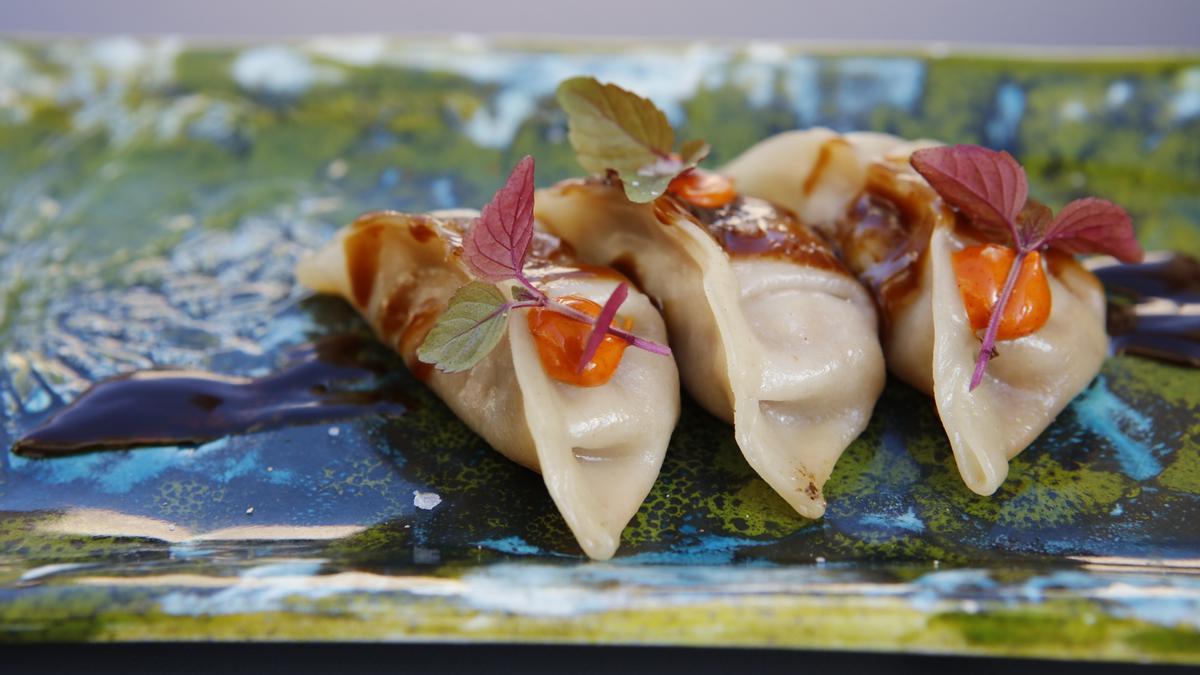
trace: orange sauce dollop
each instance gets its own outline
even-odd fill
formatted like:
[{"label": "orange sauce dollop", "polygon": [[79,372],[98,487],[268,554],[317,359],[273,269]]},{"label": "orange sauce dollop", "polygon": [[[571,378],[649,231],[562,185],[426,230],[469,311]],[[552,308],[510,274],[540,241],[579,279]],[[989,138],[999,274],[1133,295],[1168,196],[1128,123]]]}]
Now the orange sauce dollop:
[{"label": "orange sauce dollop", "polygon": [[685,201],[703,208],[718,208],[731,202],[736,198],[737,194],[732,180],[722,175],[697,168],[692,168],[673,179],[668,187],[668,192]]},{"label": "orange sauce dollop", "polygon": [[[1009,271],[1017,255],[1012,248],[996,244],[984,244],[969,247],[953,254],[952,261],[960,293],[973,329],[977,331],[986,329],[1004,286]],[[1051,293],[1041,262],[1041,255],[1035,251],[1025,256],[1011,296],[1004,309],[997,332],[997,340],[1016,339],[1033,333],[1045,324],[1051,311]]]},{"label": "orange sauce dollop", "polygon": [[[577,386],[588,387],[600,386],[608,382],[616,371],[628,342],[622,338],[610,334],[606,334],[596,353],[580,372],[578,366],[592,330],[592,325],[546,308],[534,308],[528,312],[528,325],[535,342],[541,362],[548,375],[558,381]],[[593,317],[598,316],[602,308],[599,304],[578,296],[565,296],[556,300],[561,303]]]}]

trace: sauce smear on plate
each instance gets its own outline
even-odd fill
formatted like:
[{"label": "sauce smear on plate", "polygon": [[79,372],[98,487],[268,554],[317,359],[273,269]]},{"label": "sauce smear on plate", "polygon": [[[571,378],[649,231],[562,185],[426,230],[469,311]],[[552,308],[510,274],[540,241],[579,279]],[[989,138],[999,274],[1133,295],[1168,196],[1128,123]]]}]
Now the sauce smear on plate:
[{"label": "sauce smear on plate", "polygon": [[372,380],[375,371],[356,362],[355,355],[369,340],[350,335],[327,340],[304,349],[296,362],[280,372],[256,379],[233,377],[188,370],[148,370],[117,376],[99,383],[15,443],[12,450],[18,455],[41,458],[71,455],[89,451],[165,445],[192,445],[229,435],[289,425],[323,422],[371,413],[402,414],[408,407],[397,392],[382,388],[358,390],[351,388],[352,383]]}]

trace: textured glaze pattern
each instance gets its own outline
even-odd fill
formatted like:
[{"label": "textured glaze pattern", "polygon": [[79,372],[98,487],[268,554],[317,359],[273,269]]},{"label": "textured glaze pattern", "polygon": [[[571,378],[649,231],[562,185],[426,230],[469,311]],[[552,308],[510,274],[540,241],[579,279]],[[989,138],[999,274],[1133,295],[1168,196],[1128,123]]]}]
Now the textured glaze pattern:
[{"label": "textured glaze pattern", "polygon": [[[991,499],[975,496],[961,484],[931,402],[903,384],[890,382],[866,433],[846,451],[826,487],[829,509],[819,522],[801,519],[749,469],[728,428],[687,401],[661,477],[623,537],[621,552],[609,565],[586,564],[536,475],[490,452],[381,346],[361,356],[394,369],[385,386],[402,388],[411,404],[405,413],[262,431],[186,449],[153,448],[49,460],[0,457],[0,639],[456,639],[808,646],[1200,661],[1200,557],[1200,372],[1125,355],[1108,360],[1101,375],[1011,467],[1009,479]],[[561,77],[587,71],[656,99],[686,136],[710,139],[716,166],[771,133],[812,123],[986,144],[1013,151],[1030,170],[1035,196],[1056,206],[1085,192],[1103,195],[1129,207],[1146,247],[1200,254],[1200,59],[1043,61],[918,54],[808,54],[773,45],[575,46],[338,39],[231,49],[114,39],[0,44],[0,443],[6,447],[99,378],[152,365],[258,376],[281,367],[296,347],[328,336],[370,333],[347,304],[304,296],[291,276],[295,260],[363,210],[479,207],[519,156],[534,153],[542,186],[578,173],[551,93]]]}]

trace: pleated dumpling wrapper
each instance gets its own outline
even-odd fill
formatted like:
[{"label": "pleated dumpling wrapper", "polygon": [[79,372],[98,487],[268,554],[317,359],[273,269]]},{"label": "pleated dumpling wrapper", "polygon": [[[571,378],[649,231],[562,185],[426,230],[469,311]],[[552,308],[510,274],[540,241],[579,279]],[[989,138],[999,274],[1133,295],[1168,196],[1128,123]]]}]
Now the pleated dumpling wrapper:
[{"label": "pleated dumpling wrapper", "polygon": [[[571,244],[588,263],[615,266],[634,281],[661,306],[685,387],[711,414],[733,423],[736,441],[749,463],[800,515],[819,519],[826,509],[822,489],[842,451],[864,430],[885,380],[873,302],[858,282],[841,266],[828,244],[787,211],[762,200],[727,193],[722,204],[690,194],[711,206],[701,206],[671,192],[645,204],[628,200],[620,183],[599,178],[567,181],[537,193],[536,214],[545,227]],[[697,182],[722,180],[696,171],[692,174]]]},{"label": "pleated dumpling wrapper", "polygon": [[[880,133],[837,134],[824,128],[780,134],[751,148],[724,169],[745,192],[784,204],[834,237],[848,266],[872,289],[883,316],[883,341],[889,369],[904,381],[933,396],[964,483],[981,496],[993,494],[1007,476],[1009,460],[1029,445],[1098,373],[1107,352],[1104,291],[1097,279],[1074,259],[1073,252],[1109,252],[1133,261],[1142,255],[1123,210],[1102,200],[1083,200],[1064,208],[1052,226],[1048,209],[1029,200],[1023,169],[1009,156],[973,146],[946,148],[929,141],[910,142]],[[932,167],[944,175],[950,198],[944,198],[910,163],[913,153],[927,148],[945,164]],[[1082,245],[1066,236],[1088,226],[1112,227],[1114,244]],[[1029,251],[1015,277],[1007,304],[999,303],[1016,253],[1015,236],[1028,245]],[[1041,246],[1039,235],[1057,231],[1060,237]],[[990,332],[996,349],[981,356]],[[980,195],[985,195],[1004,208],[992,209]],[[951,199],[961,200],[965,209],[951,208]],[[961,183],[971,194],[952,193]],[[1005,307],[992,322],[995,305]]]},{"label": "pleated dumpling wrapper", "polygon": [[[298,266],[299,281],[316,292],[341,295],[360,312],[381,340],[397,350],[414,374],[425,382],[467,426],[509,459],[541,473],[554,502],[587,556],[608,560],[618,548],[621,531],[636,512],[655,481],[680,411],[678,374],[672,357],[630,347],[608,335],[585,373],[577,373],[574,362],[562,363],[561,342],[588,335],[578,322],[545,309],[526,307],[510,310],[495,348],[464,372],[444,372],[417,359],[418,348],[456,292],[473,278],[463,256],[463,236],[478,214],[462,211],[423,215],[383,212],[366,214],[338,233],[331,243]],[[560,240],[541,232],[532,233],[523,275],[544,295],[581,309],[599,309],[624,279],[610,270],[580,265]],[[666,343],[666,332],[660,314],[645,295],[631,290],[615,317],[617,322],[647,339]],[[607,381],[563,382],[597,375],[596,369],[612,368],[614,358],[619,360]],[[510,292],[511,281],[493,284],[497,291]]]},{"label": "pleated dumpling wrapper", "polygon": [[564,182],[538,193],[536,212],[547,228],[574,246],[586,262],[614,266],[634,280],[662,308],[685,387],[707,411],[733,424],[735,439],[751,467],[801,515],[819,519],[826,509],[823,487],[841,454],[866,426],[886,378],[871,297],[838,260],[828,242],[786,210],[763,200],[741,196],[725,177],[695,168],[708,152],[708,143],[694,139],[676,148],[674,131],[664,113],[648,100],[618,86],[583,76],[562,81],[555,96],[568,116],[569,139],[580,163],[593,177]]}]

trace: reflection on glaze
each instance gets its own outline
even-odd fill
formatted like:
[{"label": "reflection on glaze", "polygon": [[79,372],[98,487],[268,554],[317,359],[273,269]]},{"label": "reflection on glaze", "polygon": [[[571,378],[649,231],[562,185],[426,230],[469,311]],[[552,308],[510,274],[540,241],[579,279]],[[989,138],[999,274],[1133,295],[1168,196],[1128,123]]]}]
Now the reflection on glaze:
[{"label": "reflection on glaze", "polygon": [[831,246],[814,230],[801,223],[794,214],[765,200],[740,195],[733,201],[717,208],[705,208],[670,197],[659,198],[654,205],[657,212],[674,211],[699,223],[731,257],[749,257],[754,256],[784,259],[801,265],[845,273]]},{"label": "reflection on glaze", "polygon": [[883,312],[885,323],[913,298],[919,286],[923,258],[934,227],[954,222],[955,216],[936,193],[918,177],[883,164],[869,166],[866,188],[862,197],[853,204],[838,225],[836,235],[848,268],[871,288]]}]

